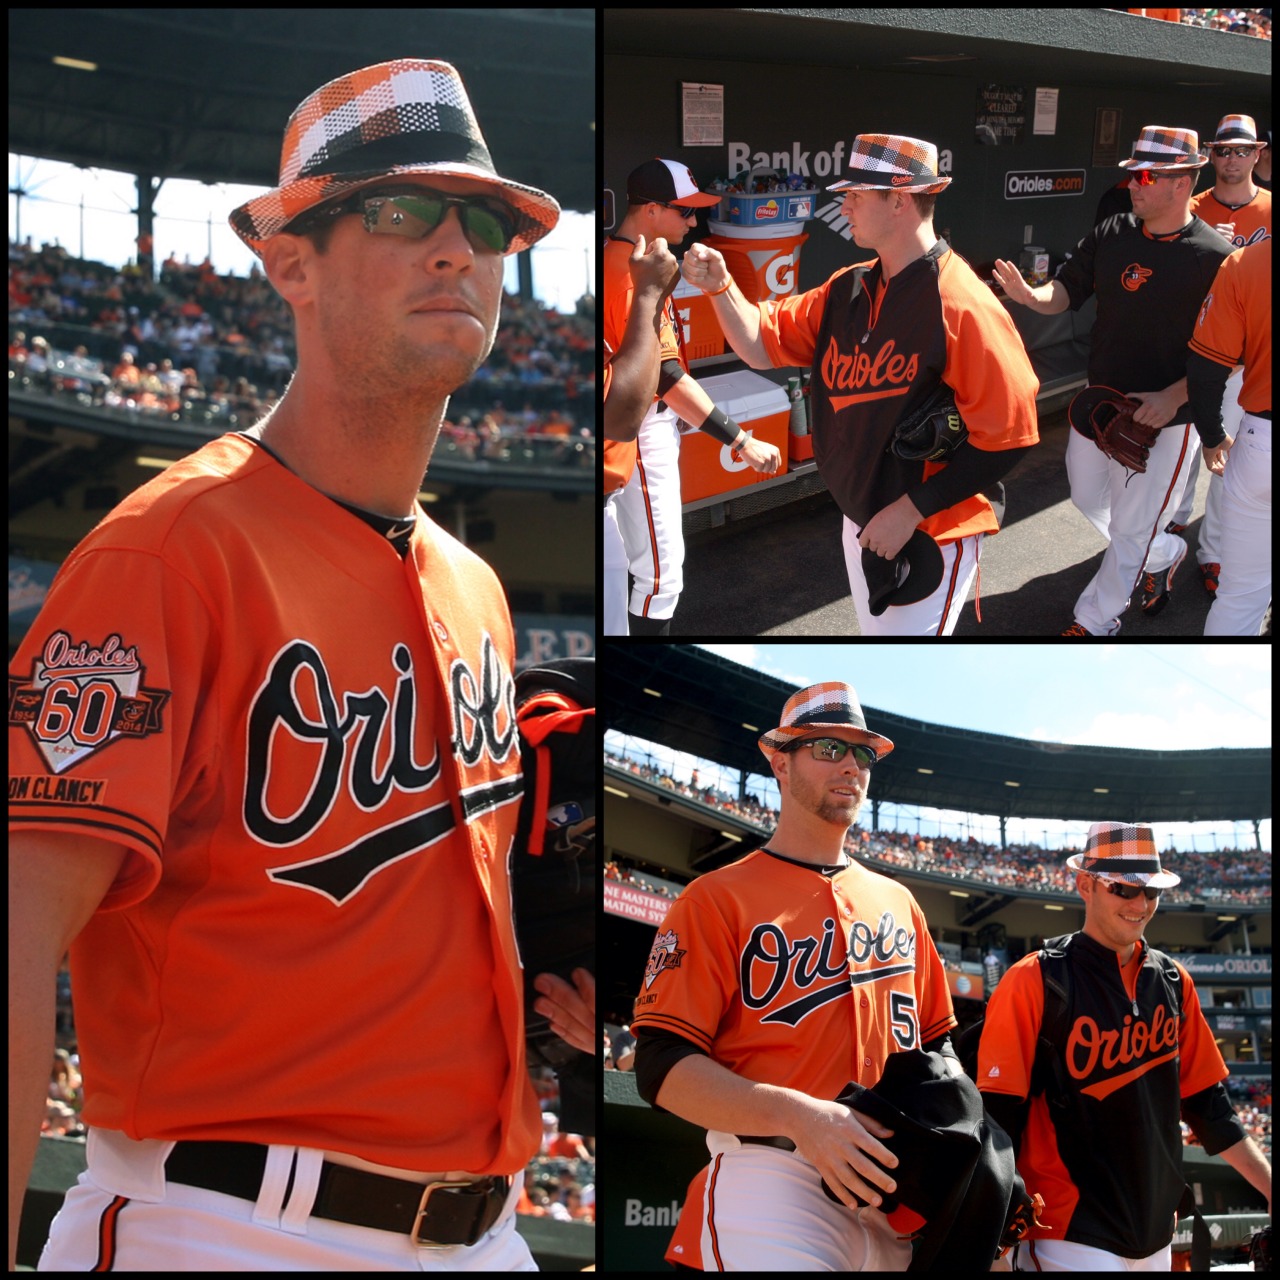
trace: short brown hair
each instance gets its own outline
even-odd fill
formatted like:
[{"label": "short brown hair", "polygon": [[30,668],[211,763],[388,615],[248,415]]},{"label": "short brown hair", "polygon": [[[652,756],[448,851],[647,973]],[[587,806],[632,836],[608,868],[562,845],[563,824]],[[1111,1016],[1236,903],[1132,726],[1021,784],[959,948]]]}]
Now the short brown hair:
[{"label": "short brown hair", "polygon": [[[915,204],[917,211],[922,219],[932,219],[938,193],[931,194],[908,192]],[[884,198],[896,193],[892,191],[888,189],[876,192]]]}]

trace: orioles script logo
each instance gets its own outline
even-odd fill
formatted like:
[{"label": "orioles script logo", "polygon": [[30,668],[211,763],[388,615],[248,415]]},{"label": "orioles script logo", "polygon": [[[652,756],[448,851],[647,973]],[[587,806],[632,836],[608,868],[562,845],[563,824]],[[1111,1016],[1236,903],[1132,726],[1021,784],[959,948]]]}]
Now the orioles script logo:
[{"label": "orioles script logo", "polygon": [[1161,1005],[1156,1007],[1150,1023],[1125,1015],[1122,1030],[1101,1030],[1093,1018],[1085,1016],[1076,1019],[1067,1043],[1066,1062],[1070,1075],[1077,1080],[1089,1079],[1100,1066],[1103,1071],[1117,1073],[1084,1088],[1082,1092],[1091,1097],[1103,1098],[1178,1054],[1178,1020]]},{"label": "orioles script logo", "polygon": [[[243,815],[247,831],[262,844],[288,848],[317,834],[343,794],[360,810],[374,815],[396,790],[408,793],[428,790],[441,774],[439,742],[425,761],[415,754],[418,712],[412,654],[404,643],[393,646],[390,664],[396,674],[391,698],[377,685],[361,693],[336,693],[322,653],[310,643],[296,639],[278,653],[252,703],[248,719],[246,785]],[[308,861],[270,870],[271,879],[312,889],[342,903],[383,867],[442,840],[455,826],[454,812],[448,800],[381,828],[374,817],[356,840]],[[514,682],[485,633],[478,675],[460,658],[451,665],[452,748],[455,756],[467,769],[478,765],[486,754],[498,764],[508,758],[515,740]],[[499,780],[466,788],[462,796],[463,816],[469,819],[520,797],[520,773]]]},{"label": "orioles script logo", "polygon": [[849,391],[855,393],[847,396],[830,395],[830,403],[836,412],[858,401],[906,395],[918,372],[918,352],[905,355],[897,353],[893,339],[886,341],[873,355],[859,348],[851,355],[841,352],[833,335],[820,365],[822,380],[830,392]]},{"label": "orioles script logo", "polygon": [[[765,1010],[785,992],[793,997],[797,990],[806,994],[786,1002],[760,1019],[764,1023],[779,1022],[794,1026],[819,1007],[843,996],[852,986],[915,971],[915,934],[898,926],[892,911],[883,913],[874,932],[865,921],[855,922],[848,935],[848,960],[833,960],[836,926],[832,917],[824,920],[821,940],[811,935],[790,942],[781,927],[771,923],[755,926],[741,955],[740,973],[743,1004],[754,1010]],[[874,960],[871,969],[851,974],[849,965],[865,966]]]}]

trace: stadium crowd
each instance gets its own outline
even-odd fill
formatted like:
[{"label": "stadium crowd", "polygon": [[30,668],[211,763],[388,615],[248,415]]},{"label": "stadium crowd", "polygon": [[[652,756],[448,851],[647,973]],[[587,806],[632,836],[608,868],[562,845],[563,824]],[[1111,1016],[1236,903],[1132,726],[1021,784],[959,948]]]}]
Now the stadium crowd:
[{"label": "stadium crowd", "polygon": [[[258,268],[246,278],[216,275],[207,261],[197,265],[165,260],[155,281],[133,263],[120,269],[74,258],[58,245],[34,247],[30,239],[9,246],[9,364],[11,388],[68,396],[83,405],[223,430],[249,427],[275,404],[292,374],[295,356],[289,310]],[[441,441],[466,461],[523,461],[553,467],[594,465],[595,300],[584,296],[571,316],[506,293],[494,351],[472,380],[452,397]]]},{"label": "stadium crowd", "polygon": [[[1074,875],[1065,868],[1065,858],[1081,850],[1076,844],[1050,849],[1035,843],[1011,844],[1003,847],[974,838],[925,837],[906,831],[871,831],[854,826],[846,840],[847,851],[873,864],[878,862],[967,881],[1013,888],[1022,893],[1073,894]],[[1271,901],[1271,865],[1269,851],[1226,849],[1186,853],[1171,849],[1165,854],[1170,867],[1182,877],[1181,885],[1166,891],[1167,902],[1254,903]],[[739,799],[699,782],[696,773],[685,783],[651,762],[628,759],[605,750],[608,764],[765,831],[775,826],[779,812],[755,796]]]}]

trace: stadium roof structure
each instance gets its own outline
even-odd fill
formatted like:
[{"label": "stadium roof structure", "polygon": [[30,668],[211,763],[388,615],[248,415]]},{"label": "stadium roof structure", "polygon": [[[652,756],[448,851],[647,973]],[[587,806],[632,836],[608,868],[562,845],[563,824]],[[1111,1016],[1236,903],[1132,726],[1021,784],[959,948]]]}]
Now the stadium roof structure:
[{"label": "stadium roof structure", "polygon": [[[145,175],[276,186],[284,125],[292,109],[320,84],[365,65],[408,56],[438,58],[457,65],[500,173],[550,192],[568,209],[589,211],[595,208],[595,15],[590,9],[198,9],[164,7],[143,9],[9,9],[9,148],[12,152]],[[54,58],[77,61],[81,67],[55,63]]]},{"label": "stadium roof structure", "polygon": [[[1141,750],[1034,741],[921,721],[863,705],[869,727],[893,740],[896,750],[876,766],[876,801],[1023,818],[1046,818],[1085,822],[1108,820],[1136,822],[1258,821],[1271,815],[1271,749]],[[606,727],[737,769],[762,775],[768,768],[756,742],[761,732],[775,726],[783,703],[798,687],[691,645],[611,645],[604,671]]]}]

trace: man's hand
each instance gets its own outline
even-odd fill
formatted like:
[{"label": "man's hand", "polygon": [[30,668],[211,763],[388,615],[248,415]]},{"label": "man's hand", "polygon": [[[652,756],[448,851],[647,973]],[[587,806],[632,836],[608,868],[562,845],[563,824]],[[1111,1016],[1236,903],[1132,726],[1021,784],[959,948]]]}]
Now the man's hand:
[{"label": "man's hand", "polygon": [[781,457],[779,449],[772,444],[752,438],[742,447],[741,456],[756,471],[766,475],[774,475],[781,467]]},{"label": "man's hand", "polygon": [[1234,441],[1230,435],[1226,435],[1222,443],[1214,448],[1202,447],[1202,452],[1207,469],[1213,474],[1223,476],[1225,469],[1226,460]]},{"label": "man's hand", "polygon": [[595,980],[586,969],[578,968],[573,971],[574,987],[552,973],[539,974],[533,984],[543,997],[534,1002],[534,1009],[549,1020],[551,1029],[567,1043],[584,1052],[594,1054],[600,1050],[596,1040],[595,1007]]},{"label": "man's hand", "polygon": [[1026,283],[1017,267],[1010,261],[996,260],[993,265],[992,274],[1010,301],[1026,306],[1031,306],[1035,300],[1031,287]]},{"label": "man's hand", "polygon": [[923,517],[906,494],[876,514],[861,531],[858,540],[860,545],[887,559],[894,559],[909,540]]},{"label": "man's hand", "polygon": [[700,243],[692,246],[685,254],[683,260],[683,272],[687,282],[705,292],[717,293],[728,284],[731,277],[722,255],[715,249]]},{"label": "man's hand", "polygon": [[897,1159],[880,1140],[892,1136],[892,1132],[874,1120],[839,1103],[797,1095],[793,1121],[787,1134],[796,1144],[798,1153],[813,1164],[827,1184],[847,1207],[858,1208],[854,1193],[874,1205],[879,1205],[882,1192],[891,1192],[897,1187],[893,1177],[877,1166],[876,1161],[890,1169],[897,1166]]},{"label": "man's hand", "polygon": [[1133,417],[1134,422],[1151,427],[1162,427],[1172,421],[1175,413],[1185,398],[1185,391],[1174,391],[1167,388],[1163,390],[1143,393],[1131,392],[1125,393],[1128,399],[1139,402],[1140,407],[1134,410]]},{"label": "man's hand", "polygon": [[638,235],[636,243],[628,260],[631,277],[637,293],[650,289],[656,289],[662,299],[671,293],[679,279],[680,271],[678,262],[670,252],[666,240],[658,236],[646,250],[646,243],[643,235]]}]

